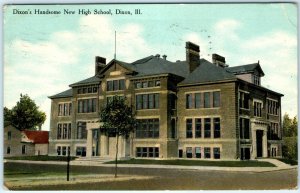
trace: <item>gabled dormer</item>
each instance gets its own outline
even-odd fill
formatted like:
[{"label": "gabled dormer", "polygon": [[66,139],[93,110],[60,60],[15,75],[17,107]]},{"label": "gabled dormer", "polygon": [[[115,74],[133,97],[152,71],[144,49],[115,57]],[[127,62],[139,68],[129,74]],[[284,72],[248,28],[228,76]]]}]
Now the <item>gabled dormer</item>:
[{"label": "gabled dormer", "polygon": [[249,64],[245,65],[230,67],[226,68],[227,71],[232,73],[238,77],[236,78],[239,78],[248,82],[252,83],[256,85],[261,86],[261,77],[263,77],[265,75],[259,63],[259,62],[257,63]]}]

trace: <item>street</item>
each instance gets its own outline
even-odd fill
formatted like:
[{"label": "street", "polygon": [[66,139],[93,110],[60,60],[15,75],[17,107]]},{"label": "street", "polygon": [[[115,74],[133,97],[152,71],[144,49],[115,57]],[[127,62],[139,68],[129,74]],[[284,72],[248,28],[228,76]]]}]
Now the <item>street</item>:
[{"label": "street", "polygon": [[[239,172],[217,171],[203,171],[172,169],[135,168],[119,168],[118,170],[120,175],[131,175],[154,176],[156,178],[148,179],[129,180],[121,181],[97,182],[87,182],[74,185],[69,184],[47,185],[28,187],[20,187],[14,189],[25,190],[234,190],[238,189],[249,190],[267,190],[290,189],[297,187],[297,169],[291,169],[278,171],[262,172]],[[20,170],[24,172],[32,171],[47,172],[60,172],[65,171],[66,166],[62,165],[29,164],[22,163],[4,163],[4,171],[18,171]],[[114,167],[88,166],[72,166],[70,177],[72,173],[89,174],[114,174]]]}]

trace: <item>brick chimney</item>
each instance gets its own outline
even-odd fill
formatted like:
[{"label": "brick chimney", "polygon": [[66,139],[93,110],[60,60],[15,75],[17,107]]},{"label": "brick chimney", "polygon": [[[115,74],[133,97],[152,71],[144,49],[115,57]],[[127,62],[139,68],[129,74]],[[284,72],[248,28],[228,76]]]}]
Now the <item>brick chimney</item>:
[{"label": "brick chimney", "polygon": [[195,44],[190,42],[186,42],[186,60],[189,66],[189,68],[190,72],[194,71],[200,64],[200,57],[199,52],[200,54],[200,48],[199,46]]},{"label": "brick chimney", "polygon": [[212,54],[212,63],[216,65],[217,66],[224,67],[222,68],[227,67],[229,66],[227,65],[226,64],[225,57],[222,56],[217,54]]},{"label": "brick chimney", "polygon": [[99,74],[97,73],[100,72],[106,65],[106,58],[100,57],[101,56],[96,56],[95,59],[95,75]]}]

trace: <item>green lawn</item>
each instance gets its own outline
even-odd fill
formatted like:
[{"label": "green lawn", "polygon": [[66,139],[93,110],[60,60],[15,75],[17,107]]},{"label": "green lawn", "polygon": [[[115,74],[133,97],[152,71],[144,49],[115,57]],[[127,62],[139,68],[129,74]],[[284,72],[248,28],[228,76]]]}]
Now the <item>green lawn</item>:
[{"label": "green lawn", "polygon": [[278,160],[283,162],[287,164],[294,165],[298,165],[298,161],[296,160],[289,159],[285,158],[278,158]]},{"label": "green lawn", "polygon": [[[67,161],[67,157],[65,156],[50,156],[44,155],[40,155],[38,156],[24,156],[10,157],[6,157],[3,159],[18,160],[23,160],[40,161]],[[73,160],[77,157],[71,157],[70,161],[71,160]]]},{"label": "green lawn", "polygon": [[[195,166],[209,166],[228,167],[277,167],[271,163],[263,161],[216,161],[196,160],[161,160],[141,159],[131,159],[129,160],[124,160],[118,161],[118,164],[139,164],[160,165],[174,165]],[[116,163],[113,161],[109,161],[111,162],[105,162],[105,164],[112,164]]]}]

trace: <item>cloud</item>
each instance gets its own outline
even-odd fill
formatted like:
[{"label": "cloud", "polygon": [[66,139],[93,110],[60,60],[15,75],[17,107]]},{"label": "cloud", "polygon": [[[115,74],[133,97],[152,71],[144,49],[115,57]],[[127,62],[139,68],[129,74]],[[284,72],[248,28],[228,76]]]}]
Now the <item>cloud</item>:
[{"label": "cloud", "polygon": [[219,21],[213,26],[213,28],[214,32],[220,40],[224,39],[224,38],[228,39],[237,40],[239,39],[237,34],[236,32],[242,25],[240,22],[234,19],[223,19]]},{"label": "cloud", "polygon": [[50,118],[50,101],[47,97],[68,89],[68,85],[91,76],[94,74],[94,57],[98,55],[107,57],[107,61],[113,58],[114,48],[114,32],[117,28],[117,38],[119,52],[117,56],[119,60],[131,61],[147,55],[152,50],[143,37],[143,27],[134,23],[130,23],[116,26],[113,22],[110,17],[102,16],[90,15],[79,18],[77,30],[67,30],[54,32],[42,40],[33,42],[16,37],[12,42],[5,42],[4,67],[4,105],[10,108],[15,105],[19,98],[19,93],[28,94],[39,105],[42,111],[46,112],[47,119],[42,129],[49,130]]}]

